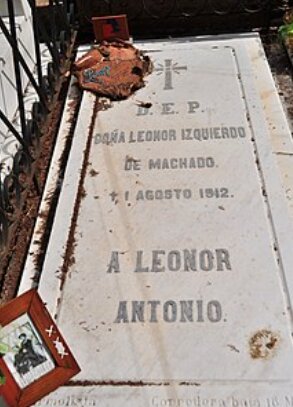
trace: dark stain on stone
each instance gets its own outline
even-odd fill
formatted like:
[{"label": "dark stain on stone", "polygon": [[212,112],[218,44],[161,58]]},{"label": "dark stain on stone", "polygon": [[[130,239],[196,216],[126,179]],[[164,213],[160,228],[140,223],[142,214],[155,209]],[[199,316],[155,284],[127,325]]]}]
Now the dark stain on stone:
[{"label": "dark stain on stone", "polygon": [[[173,384],[168,381],[153,382],[141,381],[115,381],[111,380],[107,381],[90,381],[68,381],[64,386],[77,387],[102,386],[121,387],[155,387],[170,386]],[[179,383],[179,386],[195,386],[198,387],[201,383],[184,381]],[[101,351],[98,348],[97,351]]]},{"label": "dark stain on stone", "polygon": [[231,349],[229,350],[236,352],[236,353],[240,353],[240,350],[233,345],[229,344],[226,346],[229,346],[227,347]]},{"label": "dark stain on stone", "polygon": [[280,338],[278,334],[267,329],[263,329],[255,333],[249,340],[249,351],[252,359],[268,359],[272,357],[280,342]]},{"label": "dark stain on stone", "polygon": [[84,181],[86,173],[88,166],[88,161],[90,150],[94,129],[95,122],[99,108],[99,100],[97,97],[93,107],[93,111],[88,133],[88,138],[86,146],[84,153],[84,158],[79,183],[77,195],[74,207],[73,215],[71,221],[71,225],[68,239],[65,253],[63,265],[61,270],[62,276],[62,280],[60,290],[62,291],[66,277],[67,272],[72,264],[72,259],[74,259],[74,250],[76,245],[75,238],[75,233],[77,221],[81,200],[86,196],[86,192],[84,188]]},{"label": "dark stain on stone", "polygon": [[179,385],[180,386],[198,386],[196,387],[200,386],[200,383],[194,382],[190,382],[182,381],[184,382],[180,382]]},{"label": "dark stain on stone", "polygon": [[146,102],[138,101],[137,104],[138,106],[148,109],[152,107],[152,103],[150,102]]},{"label": "dark stain on stone", "polygon": [[91,177],[92,176],[93,177],[99,174],[99,172],[93,169],[91,169],[89,173]]},{"label": "dark stain on stone", "polygon": [[168,386],[172,383],[168,382],[155,382],[133,381],[116,381],[111,380],[107,381],[71,381],[67,382],[66,386],[84,387],[93,386],[102,386],[121,387],[134,387],[155,386]]}]

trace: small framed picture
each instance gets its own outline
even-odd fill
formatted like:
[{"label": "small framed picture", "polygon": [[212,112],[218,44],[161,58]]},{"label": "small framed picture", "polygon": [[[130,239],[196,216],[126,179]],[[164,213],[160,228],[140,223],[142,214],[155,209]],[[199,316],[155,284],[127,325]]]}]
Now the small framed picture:
[{"label": "small framed picture", "polygon": [[93,17],[92,20],[96,40],[100,42],[104,40],[114,40],[116,39],[129,40],[129,32],[127,19],[127,15],[116,15],[118,16],[113,16]]},{"label": "small framed picture", "polygon": [[11,407],[25,407],[31,405],[66,382],[80,371],[79,367],[57,327],[49,314],[36,290],[31,290],[0,308],[0,390],[0,398]]}]

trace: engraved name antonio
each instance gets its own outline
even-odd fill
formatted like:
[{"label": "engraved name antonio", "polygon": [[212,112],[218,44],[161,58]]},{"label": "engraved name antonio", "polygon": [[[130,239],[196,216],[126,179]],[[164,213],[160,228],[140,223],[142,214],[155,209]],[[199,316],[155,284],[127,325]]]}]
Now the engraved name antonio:
[{"label": "engraved name antonio", "polygon": [[[205,300],[201,298],[197,299],[168,299],[164,301],[157,299],[149,299],[147,300],[119,301],[114,322],[115,324],[125,323],[148,322],[155,323],[160,321],[170,323],[178,322],[182,323],[187,322],[195,322],[199,323],[208,322],[212,323],[224,321],[222,307],[221,303],[215,299]],[[217,248],[213,249],[198,249],[166,250],[152,250],[150,253],[139,249],[135,254],[135,266],[132,271],[138,275],[137,273],[187,272],[230,272],[232,269],[229,250],[223,248]],[[112,251],[110,261],[107,269],[107,273],[119,273],[122,271],[120,267],[120,259],[126,252]]]},{"label": "engraved name antonio", "polygon": [[226,322],[226,320],[223,316],[222,305],[218,300],[202,301],[204,300],[173,300],[161,301],[156,299],[145,301],[120,301],[118,307],[117,314],[114,323],[118,324],[123,323],[130,323],[145,322],[156,323],[162,321],[168,323],[173,323],[178,322],[183,323],[192,322],[203,323],[205,322],[216,323],[221,321]]}]

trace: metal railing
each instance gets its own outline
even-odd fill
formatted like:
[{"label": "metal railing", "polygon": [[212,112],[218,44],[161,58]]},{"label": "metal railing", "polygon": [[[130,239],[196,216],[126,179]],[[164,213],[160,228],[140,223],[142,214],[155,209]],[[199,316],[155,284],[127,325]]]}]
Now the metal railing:
[{"label": "metal railing", "polygon": [[[3,174],[3,166],[0,161],[0,257],[9,240],[9,231],[15,217],[15,208],[20,208],[22,204],[22,193],[25,188],[24,178],[29,177],[33,180],[36,190],[38,190],[38,180],[33,168],[41,141],[41,125],[50,110],[55,88],[67,58],[73,32],[72,27],[74,19],[73,4],[77,9],[77,17],[81,26],[84,30],[92,33],[91,16],[127,13],[132,35],[147,37],[213,33],[238,31],[255,27],[268,27],[275,16],[282,14],[284,9],[290,5],[291,0],[148,0],[74,0],[48,0],[44,22],[36,6],[36,0],[21,0],[29,6],[34,37],[34,55],[36,66],[36,75],[34,75],[19,47],[15,8],[16,0],[1,0],[7,2],[7,19],[0,17],[0,29],[11,49],[19,114],[19,126],[17,127],[4,111],[0,108],[0,120],[18,143],[19,147],[13,157],[11,168],[8,174]],[[38,98],[32,105],[31,112],[27,112],[24,102],[24,87],[22,75],[27,77]],[[40,48],[40,43],[45,43],[51,60],[47,65],[45,75],[43,67],[43,55]]]},{"label": "metal railing", "polygon": [[[4,163],[0,161],[0,257],[8,243],[10,226],[14,223],[16,210],[22,206],[22,193],[26,186],[27,179],[32,179],[36,189],[39,193],[39,183],[33,167],[38,155],[42,135],[41,126],[51,109],[51,104],[62,69],[68,57],[68,52],[73,33],[72,24],[73,19],[71,2],[67,1],[49,0],[49,4],[46,10],[50,20],[50,32],[46,27],[38,12],[35,0],[23,0],[28,7],[30,14],[30,22],[33,31],[34,57],[36,73],[33,74],[25,56],[20,50],[17,29],[16,13],[14,0],[2,0],[7,2],[7,14],[5,18],[0,16],[0,32],[9,46],[13,60],[13,80],[10,81],[17,95],[17,102],[19,122],[19,126],[16,126],[12,119],[4,110],[0,108],[0,122],[14,137],[15,141],[18,145],[16,152],[12,158],[11,170],[3,172]],[[26,82],[30,84],[37,96],[37,100],[32,105],[31,111],[28,112],[24,102],[25,86]],[[44,70],[43,54],[41,50],[41,41],[45,43],[50,56],[50,61],[47,65],[45,75]],[[25,75],[27,80],[22,79]]]},{"label": "metal railing", "polygon": [[276,14],[282,15],[282,10],[288,5],[289,1],[283,0],[76,0],[81,30],[91,31],[90,20],[92,16],[123,14],[127,14],[131,33],[136,36],[151,37],[174,35],[203,34],[211,34],[223,32],[238,32],[256,27],[265,28],[269,26],[272,19]]}]

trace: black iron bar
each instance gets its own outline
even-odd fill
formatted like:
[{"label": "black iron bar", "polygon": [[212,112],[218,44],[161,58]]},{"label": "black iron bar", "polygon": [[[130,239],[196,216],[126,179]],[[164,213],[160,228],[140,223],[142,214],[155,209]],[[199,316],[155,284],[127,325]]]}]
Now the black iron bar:
[{"label": "black iron bar", "polygon": [[60,73],[60,61],[59,52],[57,49],[56,44],[54,41],[51,46],[51,40],[47,32],[42,24],[39,26],[41,34],[47,46],[53,61],[55,67]]},{"label": "black iron bar", "polygon": [[63,5],[66,16],[68,12],[69,11],[68,6],[68,1],[67,0],[63,0]]},{"label": "black iron bar", "polygon": [[51,26],[51,37],[53,42],[56,43],[57,37],[57,30],[56,25],[55,12],[53,0],[49,0],[49,14]]},{"label": "black iron bar", "polygon": [[34,0],[29,0],[30,8],[31,6],[32,20],[33,30],[34,34],[34,38],[35,52],[37,69],[38,81],[40,87],[42,88],[43,84],[42,76],[43,78],[42,71],[41,60],[40,45],[38,28],[37,24],[36,5],[36,1]]},{"label": "black iron bar", "polygon": [[[23,137],[26,138],[26,125],[25,110],[23,96],[22,84],[20,67],[18,55],[18,45],[16,29],[15,22],[15,13],[13,0],[7,0],[8,11],[9,17],[9,21],[11,34],[11,38],[13,38],[13,44],[12,48],[14,67],[15,78],[16,82],[16,86],[18,101],[21,128]],[[5,26],[4,22],[3,23]]]},{"label": "black iron bar", "polygon": [[[55,67],[60,73],[60,60],[57,48],[55,44],[51,45],[52,38],[49,36],[45,28],[44,24],[41,23],[37,24],[37,29],[39,29],[42,37],[49,51],[53,61]],[[31,9],[33,9],[35,2],[35,0],[28,0],[29,6],[30,4]],[[34,30],[35,34],[37,31],[35,28]]]},{"label": "black iron bar", "polygon": [[13,134],[17,140],[19,142],[31,159],[33,159],[32,158],[27,145],[24,139],[23,138],[15,128],[11,122],[9,120],[1,109],[0,110],[0,120],[2,120],[5,125]]},{"label": "black iron bar", "polygon": [[53,4],[54,2],[56,6],[58,11],[62,6],[63,15],[65,24],[67,29],[70,29],[70,25],[67,18],[67,1],[65,0],[61,3],[60,4],[59,0],[53,0]]},{"label": "black iron bar", "polygon": [[31,83],[35,89],[44,108],[48,113],[48,108],[47,101],[41,89],[38,85],[35,79],[22,55],[18,49],[17,44],[17,42],[9,32],[3,20],[0,15],[0,28],[4,34],[7,40],[11,46],[16,56],[16,59],[19,61],[28,77]]}]

